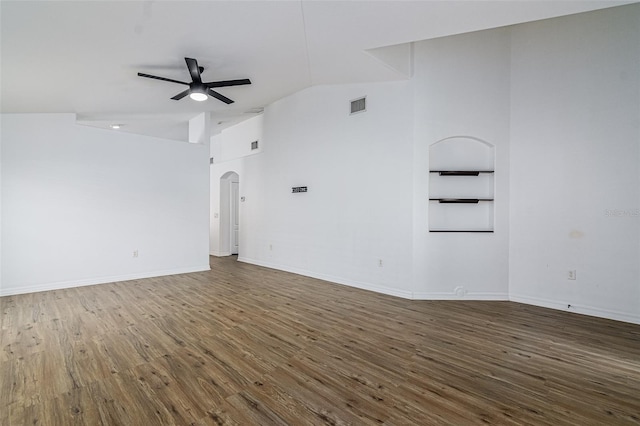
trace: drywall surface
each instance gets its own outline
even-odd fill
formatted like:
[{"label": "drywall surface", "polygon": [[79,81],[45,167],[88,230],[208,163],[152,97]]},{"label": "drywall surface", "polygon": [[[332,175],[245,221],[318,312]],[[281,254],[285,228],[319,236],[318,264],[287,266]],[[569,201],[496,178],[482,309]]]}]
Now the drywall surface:
[{"label": "drywall surface", "polygon": [[[508,29],[498,29],[414,43],[415,124],[413,165],[414,171],[413,254],[414,292],[415,298],[432,299],[508,299],[509,169],[509,112],[510,46]],[[438,177],[428,173],[435,160],[430,157],[430,148],[448,138],[463,139],[469,140],[476,139],[491,149],[493,159],[474,158],[460,152],[444,163],[454,170],[483,169],[494,168],[494,204],[453,206],[453,209],[467,208],[480,208],[493,209],[494,233],[441,233],[429,232],[429,210],[441,207],[428,201],[430,194],[429,181]],[[450,177],[445,179],[453,180],[461,178]]]},{"label": "drywall surface", "polygon": [[[640,87],[640,7],[636,4],[627,6],[517,26],[512,36],[511,145],[510,169],[511,185],[510,295],[512,300],[640,323]],[[576,271],[576,280],[568,280],[569,271]]]},{"label": "drywall surface", "polygon": [[3,121],[1,113],[0,115],[0,289],[2,289],[2,237],[1,239],[2,233],[2,142],[1,144],[2,138],[2,123]]},{"label": "drywall surface", "polygon": [[[250,155],[262,153],[263,115],[261,114],[257,116],[244,121],[228,128],[212,138],[215,142],[212,146],[215,147],[214,155],[214,162],[218,163],[240,158]],[[257,142],[257,148],[252,150],[252,143]]]},{"label": "drywall surface", "polygon": [[[636,4],[573,16],[413,43],[413,78],[404,82],[316,87],[294,94],[267,107],[262,120],[262,155],[226,154],[212,167],[212,189],[225,173],[234,171],[240,174],[241,202],[240,260],[404,297],[424,299],[507,299],[638,323],[640,308],[640,193],[640,57],[640,7]],[[483,141],[493,153],[494,180],[493,233],[429,233],[430,149],[443,140],[459,137]],[[242,150],[253,136],[247,126],[230,131],[215,146],[241,141]],[[348,101],[367,95],[367,112],[349,116]],[[291,193],[291,187],[307,186],[307,193]],[[576,271],[576,280],[567,280],[569,271]]]},{"label": "drywall surface", "polygon": [[[242,192],[243,182],[245,157],[262,153],[264,143],[263,136],[263,115],[258,115],[226,129],[211,138],[210,144],[213,161],[210,170],[210,186],[211,190],[210,203],[210,254],[217,256],[230,256],[229,241],[229,195],[227,178],[233,173],[237,174],[240,182],[240,188]],[[258,146],[256,149],[252,149],[252,145],[256,141]],[[247,221],[241,221],[241,226],[248,225]],[[241,204],[240,213],[243,210]]]},{"label": "drywall surface", "polygon": [[3,114],[2,119],[2,295],[208,269],[208,146],[171,141],[75,125],[74,114]]},{"label": "drywall surface", "polygon": [[[327,279],[331,281],[411,297],[411,197],[412,113],[410,82],[313,87],[278,101],[264,109],[263,146],[262,154],[243,158],[240,179],[241,195],[246,199],[241,204],[240,260]],[[367,96],[367,111],[350,115],[350,100]],[[292,187],[307,186],[308,193],[292,193]],[[224,170],[217,164],[217,175],[237,167],[224,164]]]}]

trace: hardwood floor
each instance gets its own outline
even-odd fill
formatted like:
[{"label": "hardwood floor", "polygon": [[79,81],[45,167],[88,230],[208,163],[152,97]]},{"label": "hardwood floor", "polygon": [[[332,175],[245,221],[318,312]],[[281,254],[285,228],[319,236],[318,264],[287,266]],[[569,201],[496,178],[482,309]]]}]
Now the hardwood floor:
[{"label": "hardwood floor", "polygon": [[640,326],[560,312],[509,302],[409,301],[236,262],[234,258],[212,258],[212,271],[0,298],[2,317],[0,363],[0,425],[268,425],[272,424],[311,425],[319,424],[460,425],[488,424],[511,425],[610,425],[640,424]]}]

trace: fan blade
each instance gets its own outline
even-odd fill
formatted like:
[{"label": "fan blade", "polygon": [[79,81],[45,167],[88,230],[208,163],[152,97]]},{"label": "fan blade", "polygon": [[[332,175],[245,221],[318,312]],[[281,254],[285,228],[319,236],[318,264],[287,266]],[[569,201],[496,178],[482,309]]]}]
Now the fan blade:
[{"label": "fan blade", "polygon": [[189,94],[190,90],[191,89],[186,89],[188,90],[183,91],[171,98],[173,100],[179,100],[183,98]]},{"label": "fan blade", "polygon": [[209,95],[221,101],[227,103],[225,104],[230,104],[234,102],[234,101],[222,95],[221,94],[210,89],[207,90],[209,91],[207,91]]},{"label": "fan blade", "polygon": [[184,82],[166,78],[142,73],[138,73],[137,75],[143,77],[155,79],[165,81],[167,81],[180,84],[189,85],[189,83]]},{"label": "fan blade", "polygon": [[193,82],[198,83],[202,83],[200,72],[197,61],[195,59],[189,58],[185,58],[186,63],[187,65]]},{"label": "fan blade", "polygon": [[204,86],[209,88],[220,87],[236,86],[241,85],[247,85],[252,83],[249,79],[237,79],[239,80],[234,80],[222,81],[203,83]]}]

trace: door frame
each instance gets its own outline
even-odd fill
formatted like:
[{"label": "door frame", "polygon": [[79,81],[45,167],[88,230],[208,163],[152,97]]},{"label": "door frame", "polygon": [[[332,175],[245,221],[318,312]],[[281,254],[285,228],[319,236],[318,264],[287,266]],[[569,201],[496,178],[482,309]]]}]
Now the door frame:
[{"label": "door frame", "polygon": [[[237,214],[239,224],[239,212],[240,208],[239,197],[239,193],[240,179],[239,174],[233,171],[228,171],[221,176],[219,180],[220,189],[219,224],[219,252],[221,256],[228,256],[233,254],[232,243],[233,224],[232,211],[232,192],[233,182],[237,182],[238,194],[238,203]],[[239,237],[239,230],[238,233],[238,251],[240,250]]]}]

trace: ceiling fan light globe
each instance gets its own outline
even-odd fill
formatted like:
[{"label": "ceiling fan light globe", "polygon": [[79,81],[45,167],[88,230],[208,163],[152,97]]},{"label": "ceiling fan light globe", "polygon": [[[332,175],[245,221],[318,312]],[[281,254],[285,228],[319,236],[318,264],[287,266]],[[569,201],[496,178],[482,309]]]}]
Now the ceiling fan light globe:
[{"label": "ceiling fan light globe", "polygon": [[193,92],[189,95],[190,97],[190,98],[196,101],[205,101],[208,97],[205,93],[197,92]]}]

